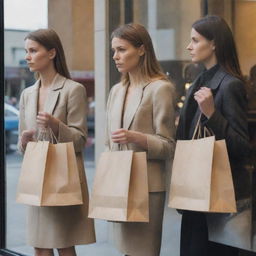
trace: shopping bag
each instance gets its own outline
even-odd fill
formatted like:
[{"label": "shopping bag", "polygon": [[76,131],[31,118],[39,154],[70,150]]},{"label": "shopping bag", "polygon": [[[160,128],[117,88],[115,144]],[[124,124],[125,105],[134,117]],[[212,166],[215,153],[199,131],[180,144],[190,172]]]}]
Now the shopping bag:
[{"label": "shopping bag", "polygon": [[247,185],[246,191],[249,192],[248,196],[242,198],[237,201],[237,213],[222,214],[216,213],[207,214],[208,230],[209,236],[209,240],[215,242],[239,248],[250,251],[256,251],[255,226],[255,197],[253,189],[255,184],[255,174],[252,166],[247,165],[243,166],[242,165],[240,170],[244,178],[243,182]]},{"label": "shopping bag", "polygon": [[100,157],[95,175],[92,193],[89,203],[89,217],[103,219],[111,221],[138,222],[149,222],[149,207],[148,203],[149,197],[147,171],[146,152],[135,152],[127,150],[125,151],[107,152],[103,152]]},{"label": "shopping bag", "polygon": [[223,213],[236,212],[236,205],[233,182],[229,160],[225,140],[216,141],[214,136],[205,137],[197,139],[194,139],[197,132],[201,130],[199,126],[200,118],[199,119],[192,140],[178,140],[176,146],[172,170],[168,206],[172,208],[208,212],[216,212]]},{"label": "shopping bag", "polygon": [[252,245],[253,234],[252,233],[252,215],[251,202],[245,199],[238,203],[245,204],[240,210],[239,207],[237,213],[222,214],[218,213],[213,213],[208,215],[207,218],[209,238],[210,242],[211,241],[246,250],[253,250]]},{"label": "shopping bag", "polygon": [[82,198],[81,187],[73,142],[53,144],[47,141],[39,141],[35,142],[29,142],[27,145],[22,164],[20,177],[19,179],[17,191],[17,202],[20,203],[37,206],[55,206],[78,205],[83,203]]}]

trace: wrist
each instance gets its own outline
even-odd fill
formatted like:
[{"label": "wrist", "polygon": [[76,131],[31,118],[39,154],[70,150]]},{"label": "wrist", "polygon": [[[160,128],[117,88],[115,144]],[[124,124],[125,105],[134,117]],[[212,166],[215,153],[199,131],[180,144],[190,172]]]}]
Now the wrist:
[{"label": "wrist", "polygon": [[143,133],[139,132],[137,132],[133,131],[133,143],[140,144],[143,140],[145,136]]},{"label": "wrist", "polygon": [[53,117],[51,117],[50,120],[49,124],[50,128],[54,130],[58,129],[59,125],[59,122],[61,122],[57,119]]},{"label": "wrist", "polygon": [[207,119],[210,119],[213,114],[214,114],[215,110],[215,109],[210,112],[206,114],[208,115],[206,115]]}]

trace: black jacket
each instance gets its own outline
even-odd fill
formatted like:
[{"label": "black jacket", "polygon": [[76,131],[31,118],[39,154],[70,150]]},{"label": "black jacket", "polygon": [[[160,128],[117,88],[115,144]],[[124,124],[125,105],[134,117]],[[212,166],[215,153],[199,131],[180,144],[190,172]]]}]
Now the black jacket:
[{"label": "black jacket", "polygon": [[[211,129],[214,133],[217,140],[224,139],[226,140],[227,148],[229,155],[233,178],[236,195],[236,199],[246,198],[250,193],[250,181],[249,176],[244,167],[245,163],[250,151],[247,118],[246,112],[247,106],[246,93],[244,85],[242,81],[227,73],[220,67],[208,84],[208,87],[211,88],[214,97],[215,111],[209,120],[202,114],[201,124]],[[197,108],[197,104],[194,98],[194,94],[197,89],[196,87],[197,81],[196,79],[190,88],[180,116],[179,124],[177,130],[176,138],[181,140],[190,139],[189,133],[191,122],[195,113],[195,104]]]}]

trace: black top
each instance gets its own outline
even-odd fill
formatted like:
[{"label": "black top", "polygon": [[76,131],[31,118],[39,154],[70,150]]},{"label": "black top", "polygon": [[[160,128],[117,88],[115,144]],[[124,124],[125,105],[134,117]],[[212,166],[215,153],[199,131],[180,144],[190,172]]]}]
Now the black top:
[{"label": "black top", "polygon": [[[195,91],[192,93],[194,93],[200,89],[202,87],[209,87],[209,84],[212,79],[220,67],[218,63],[211,68],[207,70],[206,68],[199,76],[196,81],[197,81],[193,91]],[[198,106],[198,103],[193,99],[194,103],[193,101],[192,106],[194,111],[194,115],[191,110],[191,113],[192,117],[193,117],[191,121],[191,125],[189,129],[189,139],[191,139],[193,135],[196,124],[198,120],[200,114],[200,110]],[[203,119],[206,117],[202,117]]]}]

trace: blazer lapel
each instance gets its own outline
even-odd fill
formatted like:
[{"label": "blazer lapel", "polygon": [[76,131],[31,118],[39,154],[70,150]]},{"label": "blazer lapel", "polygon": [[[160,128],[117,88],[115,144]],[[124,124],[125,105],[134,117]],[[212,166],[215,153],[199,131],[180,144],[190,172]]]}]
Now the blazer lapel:
[{"label": "blazer lapel", "polygon": [[115,98],[114,104],[112,105],[111,109],[112,114],[111,115],[111,132],[112,132],[118,129],[122,128],[122,118],[124,102],[126,94],[128,87],[123,85],[121,85],[116,94],[117,95],[113,95]]},{"label": "blazer lapel", "polygon": [[66,80],[66,78],[58,74],[57,73],[52,83],[52,87],[47,97],[44,107],[44,111],[52,115],[58,101],[59,96],[60,92],[60,89],[63,88],[64,84]]},{"label": "blazer lapel", "polygon": [[220,68],[215,74],[209,83],[209,88],[211,88],[213,90],[219,89],[218,88],[224,78],[227,74],[226,72],[221,69],[223,68]]},{"label": "blazer lapel", "polygon": [[37,124],[36,120],[38,109],[38,100],[39,90],[40,80],[37,80],[35,84],[34,83],[34,88],[31,92],[29,96],[29,100],[28,109],[30,110],[29,121],[31,127],[36,130],[37,128]]},{"label": "blazer lapel", "polygon": [[146,83],[146,84],[138,86],[133,90],[135,90],[133,95],[132,97],[132,101],[128,104],[127,104],[124,115],[123,122],[123,128],[125,129],[129,129],[137,110],[141,102],[143,95],[144,88],[150,83]]}]

